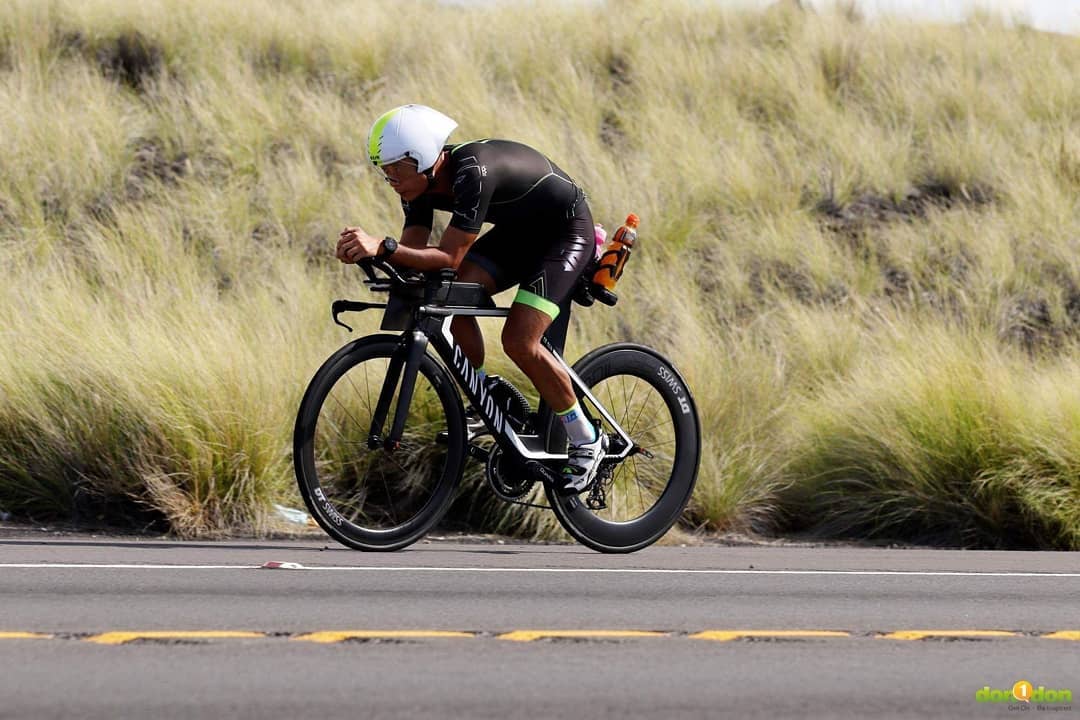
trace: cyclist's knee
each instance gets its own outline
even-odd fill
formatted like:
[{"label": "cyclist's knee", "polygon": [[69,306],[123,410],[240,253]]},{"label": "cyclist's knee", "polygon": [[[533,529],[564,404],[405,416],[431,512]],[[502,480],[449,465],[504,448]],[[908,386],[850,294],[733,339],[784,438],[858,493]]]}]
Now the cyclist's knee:
[{"label": "cyclist's knee", "polygon": [[540,342],[541,338],[551,322],[549,318],[541,312],[527,305],[515,302],[512,306],[508,319],[503,328],[501,338],[504,351],[510,358],[520,365],[540,356],[545,352]]},{"label": "cyclist's knee", "polygon": [[463,282],[473,282],[481,284],[491,295],[495,294],[496,290],[495,280],[489,272],[475,263],[465,260],[459,266],[457,272],[457,279]]},{"label": "cyclist's knee", "polygon": [[451,319],[451,333],[458,334],[463,332],[474,333],[479,332],[479,326],[475,318],[466,316],[456,315]]},{"label": "cyclist's knee", "polygon": [[532,337],[528,335],[514,332],[507,325],[503,331],[501,340],[503,349],[506,355],[518,365],[528,362],[540,354],[542,347],[539,341],[539,337]]}]

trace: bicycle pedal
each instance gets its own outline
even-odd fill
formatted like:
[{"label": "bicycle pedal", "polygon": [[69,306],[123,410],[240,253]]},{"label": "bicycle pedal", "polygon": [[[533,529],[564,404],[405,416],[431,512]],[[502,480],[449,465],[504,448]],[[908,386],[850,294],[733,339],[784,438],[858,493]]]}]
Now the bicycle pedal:
[{"label": "bicycle pedal", "polygon": [[470,443],[467,448],[469,456],[481,462],[487,463],[491,454],[491,451],[481,446]]}]

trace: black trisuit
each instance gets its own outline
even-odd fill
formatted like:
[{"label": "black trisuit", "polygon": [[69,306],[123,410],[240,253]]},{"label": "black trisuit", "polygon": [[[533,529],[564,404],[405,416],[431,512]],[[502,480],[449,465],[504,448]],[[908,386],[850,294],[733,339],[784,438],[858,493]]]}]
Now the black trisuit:
[{"label": "black trisuit", "polygon": [[449,225],[470,233],[478,233],[484,221],[495,226],[476,240],[464,259],[481,267],[493,277],[499,292],[515,285],[521,286],[514,300],[545,312],[555,321],[547,335],[560,351],[564,342],[572,292],[595,250],[594,225],[584,192],[564,172],[541,153],[523,144],[506,140],[488,139],[444,147],[449,152],[447,170],[453,178],[450,195],[429,191],[412,201],[402,201],[406,226],[432,227],[434,209],[452,212]]}]

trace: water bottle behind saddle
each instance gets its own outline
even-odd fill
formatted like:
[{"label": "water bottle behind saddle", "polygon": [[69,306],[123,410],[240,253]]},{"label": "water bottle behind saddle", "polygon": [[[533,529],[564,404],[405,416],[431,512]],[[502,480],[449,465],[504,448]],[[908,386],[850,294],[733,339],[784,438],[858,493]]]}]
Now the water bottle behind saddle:
[{"label": "water bottle behind saddle", "polygon": [[639,219],[636,214],[631,213],[627,217],[625,222],[615,233],[599,261],[598,267],[592,278],[591,292],[596,298],[609,305],[614,305],[618,298],[612,291],[623,272],[628,258],[637,238],[637,230]]}]

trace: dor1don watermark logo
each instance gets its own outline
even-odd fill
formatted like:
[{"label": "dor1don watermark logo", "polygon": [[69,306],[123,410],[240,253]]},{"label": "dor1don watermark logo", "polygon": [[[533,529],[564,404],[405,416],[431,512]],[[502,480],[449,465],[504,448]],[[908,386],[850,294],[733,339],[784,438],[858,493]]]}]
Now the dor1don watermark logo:
[{"label": "dor1don watermark logo", "polygon": [[1060,711],[1072,709],[1072,691],[1068,689],[1051,689],[1040,685],[1036,687],[1030,682],[1026,680],[1020,680],[1015,683],[1011,689],[995,689],[985,686],[976,692],[976,700],[981,703],[1000,703],[1021,704],[1016,707],[1010,706],[1010,709],[1029,710],[1035,708],[1041,710],[1055,710]]}]

